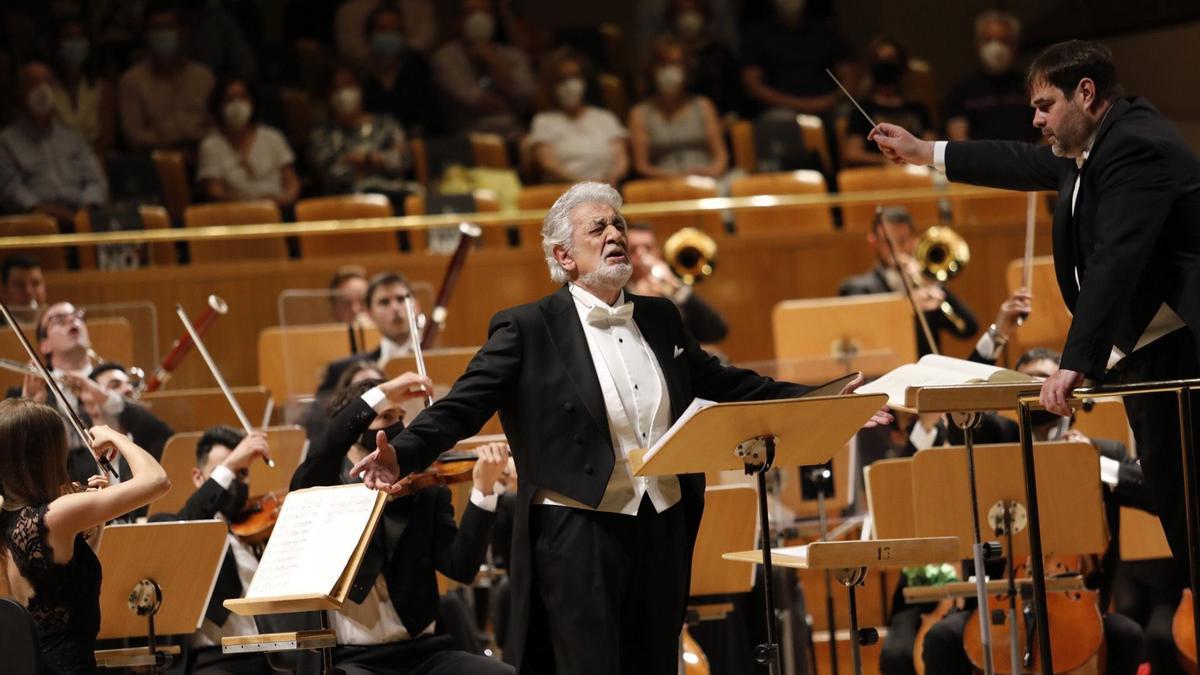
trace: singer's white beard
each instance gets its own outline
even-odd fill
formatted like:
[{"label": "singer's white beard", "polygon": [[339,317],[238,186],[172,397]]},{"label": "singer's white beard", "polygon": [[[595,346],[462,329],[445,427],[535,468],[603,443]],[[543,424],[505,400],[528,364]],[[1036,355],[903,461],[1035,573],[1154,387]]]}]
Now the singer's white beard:
[{"label": "singer's white beard", "polygon": [[580,276],[577,283],[582,286],[610,290],[620,290],[628,283],[633,271],[632,263],[620,263],[618,264],[604,264],[595,270]]}]

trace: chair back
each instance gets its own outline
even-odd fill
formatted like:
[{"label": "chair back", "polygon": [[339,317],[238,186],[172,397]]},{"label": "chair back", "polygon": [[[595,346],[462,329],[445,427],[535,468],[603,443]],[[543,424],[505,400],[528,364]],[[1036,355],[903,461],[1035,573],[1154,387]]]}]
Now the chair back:
[{"label": "chair back", "polygon": [[[52,217],[41,214],[24,214],[0,217],[0,237],[6,237],[36,235],[49,235],[60,234],[57,222]],[[35,249],[29,249],[21,252],[29,255],[36,259],[44,270],[63,270],[67,267],[65,247],[43,247]]]},{"label": "chair back", "polygon": [[[352,194],[305,199],[298,201],[295,207],[296,221],[347,220],[369,218],[387,218],[393,216],[393,209],[387,197],[377,194]],[[302,258],[357,255],[398,251],[398,245],[395,233],[391,231],[304,236],[299,239]]]},{"label": "chair back", "polygon": [[[843,169],[838,174],[838,186],[843,194],[858,192],[923,188],[930,189],[934,186],[932,173],[927,167],[905,166],[880,166]],[[867,232],[873,223],[877,207],[885,204],[870,203],[842,206],[843,229],[847,231]],[[918,232],[939,222],[937,203],[932,201],[899,204],[908,209]]]},{"label": "chair back", "polygon": [[[545,184],[525,186],[521,188],[517,196],[517,209],[522,210],[536,210],[547,211],[564,192],[572,186],[568,183],[547,183]],[[532,248],[541,249],[541,222],[519,224],[519,247],[524,248]]]},{"label": "chair back", "polygon": [[[736,211],[735,219],[738,237],[748,237],[833,231],[833,221],[830,208],[826,206],[799,206],[778,208]],[[735,179],[731,184],[731,197],[743,197],[761,195],[785,195],[808,194],[823,195],[827,193],[826,183],[821,173],[813,170],[797,170],[799,171],[756,174]]]},{"label": "chair back", "polygon": [[[712,178],[697,176],[689,176],[678,178],[633,180],[624,185],[623,192],[627,204],[639,204],[655,202],[718,197],[717,182]],[[705,212],[692,214],[674,215],[636,216],[629,220],[651,224],[661,242],[683,227],[696,227],[715,237],[724,236],[724,230],[720,212]]]},{"label": "chair back", "polygon": [[[219,202],[189,206],[184,213],[185,227],[232,226],[282,222],[279,210],[274,201],[262,200]],[[236,261],[241,260],[284,260],[288,255],[284,237],[266,237],[216,241],[190,241],[191,263]]]},{"label": "chair back", "polygon": [[191,203],[191,185],[189,181],[185,159],[182,153],[177,151],[155,150],[152,154],[153,162],[159,178],[162,202],[175,222],[181,221],[187,208]]},{"label": "chair back", "polygon": [[0,596],[0,652],[4,655],[5,671],[17,675],[35,675],[42,672],[39,640],[36,626],[27,610],[13,599]]},{"label": "chair back", "polygon": [[483,133],[474,133],[469,136],[475,166],[480,167],[503,169],[510,168],[508,153],[503,138],[497,134]]},{"label": "chair back", "polygon": [[[488,190],[478,189],[471,194],[455,195],[409,195],[405,200],[405,215],[491,213],[499,212],[499,205],[494,193]],[[431,231],[443,231],[449,236],[457,237],[455,227],[409,230],[409,238],[413,252],[427,252],[431,247],[431,242],[438,242],[434,247],[442,251],[443,244],[436,239],[438,235],[430,236]],[[480,245],[488,249],[497,250],[507,247],[507,234],[504,227],[493,226],[483,228]]]}]

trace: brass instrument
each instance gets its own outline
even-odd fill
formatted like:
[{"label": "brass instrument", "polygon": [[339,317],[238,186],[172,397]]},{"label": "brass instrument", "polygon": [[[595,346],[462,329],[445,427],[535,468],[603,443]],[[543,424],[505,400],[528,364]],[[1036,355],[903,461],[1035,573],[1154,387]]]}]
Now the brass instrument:
[{"label": "brass instrument", "polygon": [[671,235],[664,244],[664,254],[666,261],[683,282],[689,286],[708,277],[715,271],[718,245],[711,236],[695,228],[685,227]]},{"label": "brass instrument", "polygon": [[[923,274],[939,283],[944,283],[955,277],[964,269],[970,258],[970,248],[963,238],[948,226],[934,226],[929,228],[920,236],[915,249],[915,257]],[[948,301],[943,300],[940,306],[940,310],[959,332],[965,330],[966,323],[955,311]]]},{"label": "brass instrument", "polygon": [[[128,366],[125,371],[129,378],[129,382],[133,389],[133,399],[139,398],[144,388],[145,380],[145,374],[144,370],[136,366]],[[93,367],[109,362],[89,346],[87,350],[88,359],[93,363]]]}]

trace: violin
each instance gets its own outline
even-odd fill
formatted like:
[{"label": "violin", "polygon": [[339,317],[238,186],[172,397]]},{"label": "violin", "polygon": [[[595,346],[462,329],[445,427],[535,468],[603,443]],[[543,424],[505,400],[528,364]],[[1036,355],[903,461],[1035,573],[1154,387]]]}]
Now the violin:
[{"label": "violin", "polygon": [[[1094,590],[1073,590],[1046,594],[1046,608],[1050,626],[1053,662],[1052,671],[1057,674],[1092,672],[1102,672],[1104,643],[1103,620],[1099,606],[1099,592]],[[984,660],[978,621],[982,614],[992,621],[992,652],[994,672],[998,674],[1015,674],[1025,672],[1042,672],[1041,656],[1037,646],[1037,631],[1031,599],[1026,592],[1020,592],[1017,598],[1017,627],[1009,626],[1006,619],[1009,602],[1008,595],[994,595],[989,597],[986,615],[977,610],[968,621],[963,637],[964,649],[977,672],[982,672]],[[1047,575],[1061,576],[1080,573],[1081,561],[1077,558],[1062,559],[1050,557],[1046,565]],[[1021,645],[1024,664],[1011,664],[1010,645],[1014,638]]]},{"label": "violin", "polygon": [[399,481],[399,491],[394,494],[398,497],[410,495],[425,488],[451,485],[466,482],[472,480],[477,455],[471,452],[449,451],[444,453],[431,465],[424,471],[411,473]]},{"label": "violin", "polygon": [[1184,589],[1180,602],[1172,622],[1172,633],[1176,647],[1178,659],[1184,672],[1194,675],[1198,672],[1197,661],[1197,648],[1194,629],[1193,606],[1193,597],[1190,589]]},{"label": "violin", "polygon": [[251,546],[262,546],[266,544],[279,517],[287,491],[279,490],[256,496],[249,499],[239,515],[230,525],[231,532],[245,543]]}]

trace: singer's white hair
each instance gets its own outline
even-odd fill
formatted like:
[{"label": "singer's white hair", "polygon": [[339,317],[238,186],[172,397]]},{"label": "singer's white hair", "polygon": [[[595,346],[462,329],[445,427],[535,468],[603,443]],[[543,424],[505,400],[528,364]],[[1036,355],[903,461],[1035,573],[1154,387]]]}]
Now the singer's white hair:
[{"label": "singer's white hair", "polygon": [[555,246],[560,246],[573,254],[571,213],[578,207],[585,204],[596,203],[607,205],[618,213],[623,204],[623,200],[619,192],[608,184],[596,182],[581,182],[572,186],[557,199],[545,216],[542,228],[542,248],[551,279],[558,284],[565,284],[570,280],[567,271],[563,269],[555,258],[553,250]]}]

